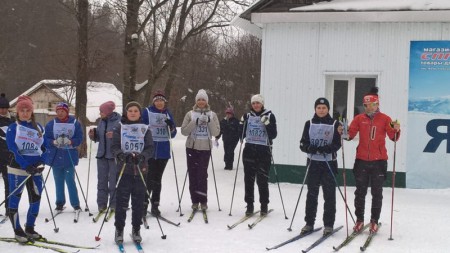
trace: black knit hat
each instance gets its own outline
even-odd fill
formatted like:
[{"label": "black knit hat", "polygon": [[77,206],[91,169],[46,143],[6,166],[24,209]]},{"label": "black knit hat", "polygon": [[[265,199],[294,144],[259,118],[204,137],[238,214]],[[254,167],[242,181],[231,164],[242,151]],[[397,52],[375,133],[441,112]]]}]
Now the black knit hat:
[{"label": "black knit hat", "polygon": [[7,99],[5,94],[3,93],[1,93],[0,98],[0,108],[10,108],[10,103],[8,99]]},{"label": "black knit hat", "polygon": [[316,108],[318,105],[323,104],[326,106],[327,106],[328,110],[330,109],[330,105],[328,100],[326,98],[322,97],[320,98],[318,98],[315,102],[314,108]]}]

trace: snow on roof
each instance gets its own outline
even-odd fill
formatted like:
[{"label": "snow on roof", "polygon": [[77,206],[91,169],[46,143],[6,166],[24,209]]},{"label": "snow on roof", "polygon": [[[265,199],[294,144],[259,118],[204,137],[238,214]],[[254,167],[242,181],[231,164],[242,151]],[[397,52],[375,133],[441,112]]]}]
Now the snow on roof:
[{"label": "snow on roof", "polygon": [[[60,85],[63,86],[70,84],[71,82],[70,80],[54,79],[44,79],[37,83],[27,90],[12,100],[10,102],[11,105],[14,105],[17,101],[19,96],[24,95],[29,95],[32,93],[44,84]],[[56,93],[62,97],[60,93]]]},{"label": "snow on roof", "polygon": [[292,8],[291,11],[390,11],[411,10],[415,11],[438,10],[450,10],[450,0],[334,0],[329,2],[321,2],[307,6]]}]

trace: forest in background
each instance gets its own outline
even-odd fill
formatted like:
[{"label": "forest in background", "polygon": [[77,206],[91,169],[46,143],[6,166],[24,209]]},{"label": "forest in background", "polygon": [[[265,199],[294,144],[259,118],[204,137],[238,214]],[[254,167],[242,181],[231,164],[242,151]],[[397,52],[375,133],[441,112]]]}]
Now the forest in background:
[{"label": "forest in background", "polygon": [[[231,19],[247,7],[249,2],[226,1],[160,0],[156,1],[140,0],[116,0],[102,1],[72,0],[3,0],[0,8],[0,89],[11,100],[41,80],[46,79],[58,79],[73,80],[73,87],[88,81],[113,83],[124,95],[124,103],[131,100],[137,100],[145,105],[151,103],[152,91],[164,89],[169,100],[169,105],[177,122],[181,123],[183,115],[192,108],[197,90],[202,88],[207,90],[212,109],[220,115],[224,115],[224,109],[229,105],[233,106],[238,117],[247,110],[250,96],[259,92],[261,55],[261,40],[228,26]],[[139,91],[135,89],[136,83],[140,87],[145,84]],[[83,28],[86,33],[83,42]]]}]

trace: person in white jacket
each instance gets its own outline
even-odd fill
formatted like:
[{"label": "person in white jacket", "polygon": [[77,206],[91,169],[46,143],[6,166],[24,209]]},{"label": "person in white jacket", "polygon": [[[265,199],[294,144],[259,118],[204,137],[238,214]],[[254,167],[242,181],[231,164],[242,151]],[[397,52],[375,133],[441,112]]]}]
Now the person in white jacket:
[{"label": "person in white jacket", "polygon": [[187,136],[186,147],[187,163],[189,179],[189,187],[193,210],[198,210],[200,207],[203,211],[207,209],[207,171],[211,154],[211,149],[212,145],[211,138],[220,134],[220,124],[216,113],[211,110],[208,101],[208,96],[205,90],[200,89],[196,96],[196,103],[191,111],[189,111],[185,116],[181,128],[182,135]]}]

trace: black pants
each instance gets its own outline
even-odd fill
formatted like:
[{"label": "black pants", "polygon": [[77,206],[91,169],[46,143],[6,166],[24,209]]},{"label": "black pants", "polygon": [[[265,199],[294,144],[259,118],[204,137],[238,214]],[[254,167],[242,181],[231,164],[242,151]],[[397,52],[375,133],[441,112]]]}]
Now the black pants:
[{"label": "black pants", "polygon": [[[5,194],[5,199],[4,197],[5,201],[9,195],[9,186],[8,179],[7,168],[6,164],[0,164],[0,173],[2,174],[3,182],[4,180]],[[7,204],[5,204],[5,209],[7,209]],[[7,212],[6,213],[7,215]]]},{"label": "black pants", "polygon": [[131,195],[132,225],[133,227],[138,228],[142,223],[143,212],[144,207],[145,193],[146,189],[140,175],[133,175],[123,174],[118,186],[116,190],[116,203],[115,224],[114,224],[116,228],[121,230],[125,227],[126,213],[128,206],[129,201]]},{"label": "black pants", "polygon": [[387,161],[383,160],[379,161],[365,161],[356,159],[354,166],[353,171],[356,183],[355,198],[354,202],[355,206],[355,214],[357,218],[357,221],[364,221],[365,199],[369,185],[371,188],[372,201],[371,212],[371,220],[378,222],[381,212],[383,195],[382,194],[383,189],[382,187],[384,182],[386,178],[387,168]]},{"label": "black pants", "polygon": [[[305,211],[305,221],[307,225],[314,226],[317,211],[319,190],[320,186],[322,187],[324,202],[324,207],[323,220],[324,226],[332,227],[334,226],[336,210],[336,184],[328,166],[325,161],[312,161],[308,159],[308,163],[311,163],[307,177],[307,184],[308,190]],[[337,164],[335,160],[328,163],[334,172],[337,167]]]},{"label": "black pants", "polygon": [[224,142],[224,156],[225,168],[227,169],[231,169],[233,168],[234,158],[234,151],[237,145],[239,140],[235,140],[237,141],[230,141]]},{"label": "black pants", "polygon": [[159,205],[160,201],[160,197],[162,185],[162,177],[166,166],[169,159],[150,159],[148,165],[149,163],[149,168],[148,173],[146,177],[146,184],[148,192],[151,194],[151,197],[146,194],[145,200],[145,207],[147,207],[149,202],[147,201],[150,199],[152,205]]},{"label": "black pants", "polygon": [[249,145],[247,144],[244,149],[243,154],[244,175],[245,189],[245,196],[244,200],[249,204],[253,204],[254,200],[254,187],[255,179],[258,186],[259,192],[259,200],[261,204],[269,204],[269,190],[268,186],[269,174],[271,163],[271,155],[269,147],[258,145]]}]

